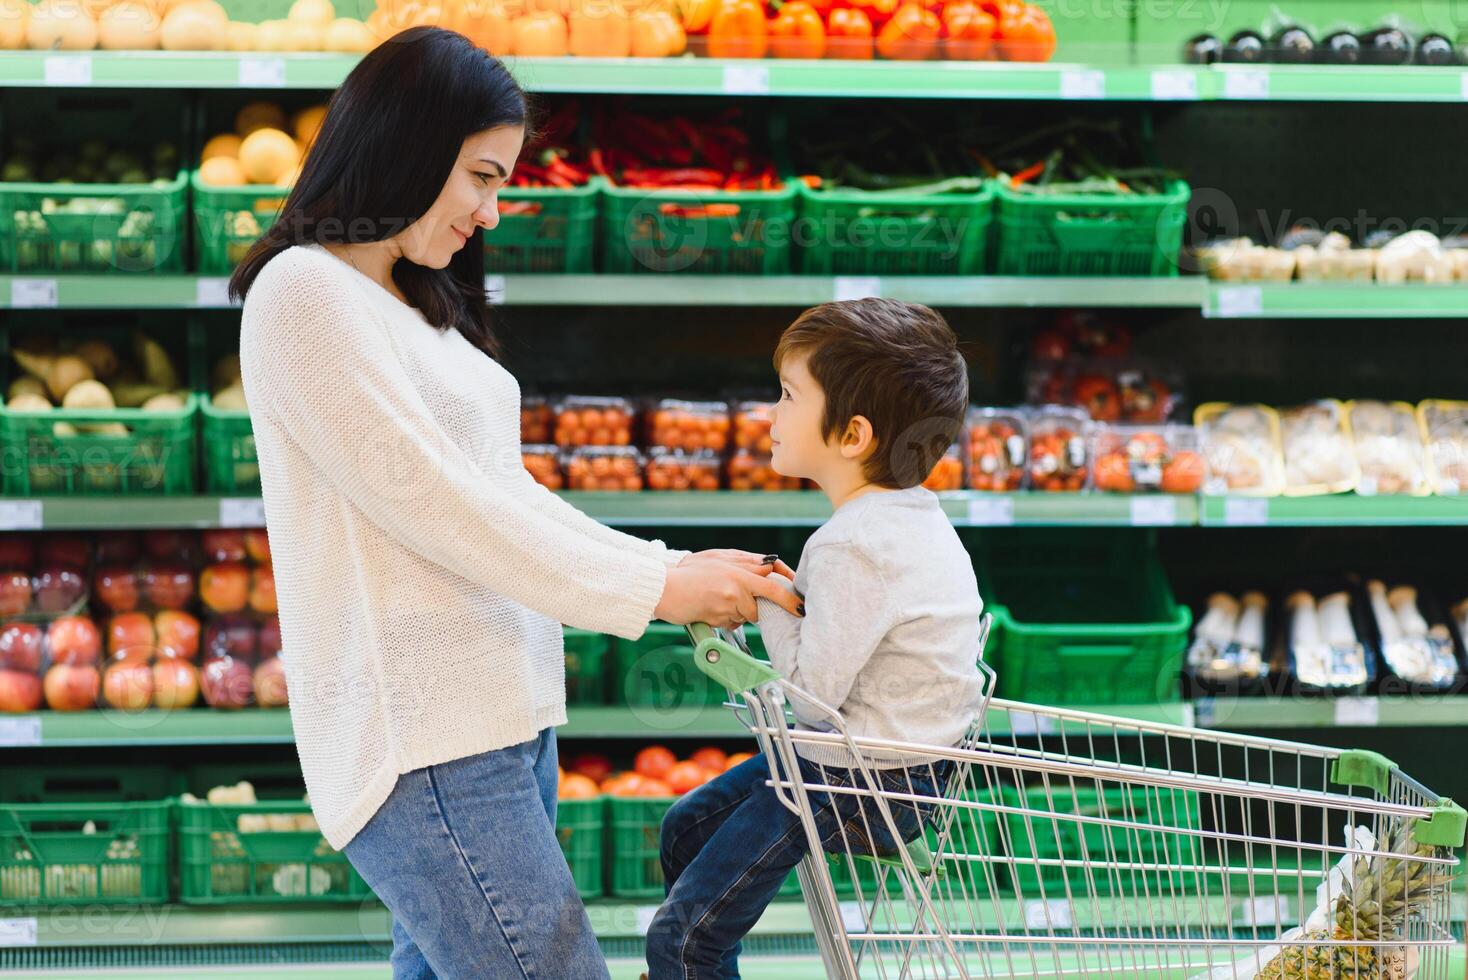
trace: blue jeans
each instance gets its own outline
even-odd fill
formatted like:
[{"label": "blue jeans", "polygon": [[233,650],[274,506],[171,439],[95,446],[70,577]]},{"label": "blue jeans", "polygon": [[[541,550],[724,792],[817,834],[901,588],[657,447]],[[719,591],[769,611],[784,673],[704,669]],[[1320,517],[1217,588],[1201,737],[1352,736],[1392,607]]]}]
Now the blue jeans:
[{"label": "blue jeans", "polygon": [[[789,874],[809,850],[807,838],[798,816],[785,808],[766,784],[771,772],[765,756],[760,753],[675,802],[662,821],[660,846],[667,896],[650,925],[646,940],[650,980],[710,980],[737,977],[741,940],[756,923]],[[871,797],[808,792],[824,850],[891,856],[899,848]],[[946,782],[949,764],[941,761],[928,768],[874,770],[883,789],[922,796],[935,796]],[[820,766],[801,759],[802,782],[865,787],[865,779],[855,770]],[[933,807],[887,800],[903,842],[916,838]]]},{"label": "blue jeans", "polygon": [[554,730],[548,728],[531,741],[403,774],[385,803],[345,849],[346,856],[392,913],[394,946],[391,960],[393,980],[466,980],[526,978],[573,980],[608,978],[608,970],[555,835],[557,754]]}]

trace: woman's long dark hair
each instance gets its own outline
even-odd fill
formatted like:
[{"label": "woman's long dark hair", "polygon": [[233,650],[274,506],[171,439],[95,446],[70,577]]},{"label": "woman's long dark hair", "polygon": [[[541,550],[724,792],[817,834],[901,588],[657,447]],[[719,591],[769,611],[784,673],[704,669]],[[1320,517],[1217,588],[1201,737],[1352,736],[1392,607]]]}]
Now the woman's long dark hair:
[{"label": "woman's long dark hair", "polygon": [[[458,33],[435,27],[415,27],[401,32],[366,55],[335,92],[315,141],[278,219],[252,247],[230,278],[230,296],[242,300],[268,260],[291,246],[313,243],[366,243],[388,239],[422,217],[442,190],[469,135],[505,125],[527,125],[530,109],[526,95],[500,61]],[[484,290],[483,230],[478,228],[443,270],[429,269],[402,258],[395,263],[392,278],[410,302],[441,330],[454,329],[493,358],[499,354]]]}]

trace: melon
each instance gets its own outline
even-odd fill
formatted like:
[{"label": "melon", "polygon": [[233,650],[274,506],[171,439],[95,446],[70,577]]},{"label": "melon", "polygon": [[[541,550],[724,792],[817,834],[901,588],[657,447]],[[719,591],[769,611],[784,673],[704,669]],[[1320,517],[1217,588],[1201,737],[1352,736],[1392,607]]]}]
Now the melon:
[{"label": "melon", "polygon": [[286,115],[279,105],[266,101],[255,101],[247,104],[238,111],[235,118],[235,132],[243,138],[259,128],[286,129]]},{"label": "melon", "polygon": [[287,50],[287,29],[288,23],[285,19],[263,21],[258,26],[256,41],[256,50],[277,52]]},{"label": "melon", "polygon": [[258,25],[252,23],[231,21],[226,26],[226,50],[240,52],[257,50],[258,35],[259,31]]},{"label": "melon", "polygon": [[323,38],[323,50],[331,52],[348,53],[367,53],[376,46],[377,40],[372,30],[363,22],[349,18],[342,18],[333,21],[326,29]]},{"label": "melon", "polygon": [[77,0],[43,0],[32,9],[27,27],[26,39],[29,47],[41,50],[90,50],[96,47],[98,36],[97,23]]},{"label": "melon", "polygon": [[199,51],[217,50],[224,47],[226,21],[219,19],[213,11],[200,4],[190,3],[172,9],[163,20],[161,34],[161,45],[164,50]]},{"label": "melon", "polygon": [[82,5],[91,17],[100,23],[101,17],[105,13],[119,2],[119,0],[81,0]]},{"label": "melon", "polygon": [[323,29],[333,22],[337,16],[331,0],[295,0],[288,12],[287,19],[299,22],[312,23]]},{"label": "melon", "polygon": [[300,161],[300,152],[294,140],[285,132],[272,128],[263,128],[255,131],[245,138],[240,147],[239,164],[247,180],[252,183],[259,184],[277,185],[294,170]]},{"label": "melon", "polygon": [[318,51],[322,50],[323,28],[312,22],[287,20],[283,29],[285,41],[285,50],[295,52]]},{"label": "melon", "polygon": [[326,115],[326,106],[320,105],[304,108],[294,114],[291,120],[291,129],[301,147],[308,147],[314,140]]},{"label": "melon", "polygon": [[213,186],[244,186],[247,182],[245,174],[237,160],[229,156],[217,156],[202,162],[198,173],[202,183]]},{"label": "melon", "polygon": [[206,162],[216,157],[224,156],[237,160],[241,141],[241,137],[233,133],[225,133],[214,136],[207,141],[201,152],[201,162]]},{"label": "melon", "polygon": [[31,12],[31,5],[25,0],[0,0],[0,49],[16,50],[26,47],[27,29]]},{"label": "melon", "polygon": [[121,0],[102,14],[98,23],[99,45],[104,50],[154,50],[159,48],[161,43],[161,20],[155,9],[143,0]]},{"label": "melon", "polygon": [[176,6],[186,6],[195,7],[208,13],[221,23],[227,25],[229,21],[228,13],[222,5],[215,0],[183,0]]}]

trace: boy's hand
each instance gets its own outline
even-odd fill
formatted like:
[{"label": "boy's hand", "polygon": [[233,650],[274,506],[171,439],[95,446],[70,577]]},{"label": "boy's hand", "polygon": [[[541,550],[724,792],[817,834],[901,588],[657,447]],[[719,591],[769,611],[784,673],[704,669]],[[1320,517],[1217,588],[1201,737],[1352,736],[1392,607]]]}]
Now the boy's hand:
[{"label": "boy's hand", "polygon": [[760,574],[769,574],[761,569],[768,566],[771,571],[793,581],[795,576],[793,570],[776,555],[762,555],[735,549],[711,549],[689,554],[679,564],[685,566],[695,562],[710,561],[720,561],[745,567]]}]

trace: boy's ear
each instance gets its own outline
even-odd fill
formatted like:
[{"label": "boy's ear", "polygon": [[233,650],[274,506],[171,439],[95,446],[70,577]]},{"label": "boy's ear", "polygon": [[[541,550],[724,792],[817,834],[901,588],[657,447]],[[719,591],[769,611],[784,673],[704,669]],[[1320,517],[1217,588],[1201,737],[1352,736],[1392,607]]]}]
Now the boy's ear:
[{"label": "boy's ear", "polygon": [[840,439],[840,452],[845,459],[863,460],[875,446],[874,430],[869,420],[864,416],[859,415],[851,418]]}]

